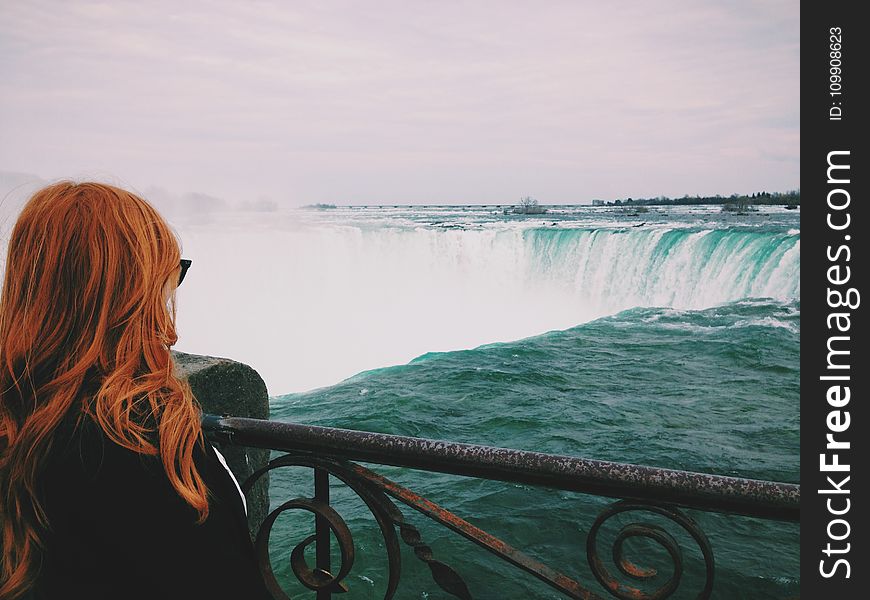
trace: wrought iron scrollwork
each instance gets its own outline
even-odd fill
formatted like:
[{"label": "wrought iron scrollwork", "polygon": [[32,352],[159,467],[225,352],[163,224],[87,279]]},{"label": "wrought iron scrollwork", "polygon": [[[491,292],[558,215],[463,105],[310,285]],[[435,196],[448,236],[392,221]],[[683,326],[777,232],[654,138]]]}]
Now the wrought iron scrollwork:
[{"label": "wrought iron scrollwork", "polygon": [[[203,415],[203,430],[216,441],[291,452],[254,473],[243,485],[246,494],[258,478],[272,469],[289,465],[315,469],[315,497],[290,500],[271,513],[258,534],[257,549],[261,567],[276,598],[287,599],[272,573],[268,550],[269,534],[277,516],[284,510],[305,510],[315,514],[315,535],[302,541],[291,551],[291,567],[301,582],[325,597],[345,589],[342,582],[353,564],[353,539],[344,521],[329,509],[328,475],[338,478],[363,500],[377,522],[385,542],[389,572],[384,600],[394,597],[401,571],[400,539],[414,549],[415,555],[426,563],[438,585],[458,598],[471,598],[466,585],[455,571],[433,557],[431,548],[420,539],[419,531],[405,520],[395,501],[424,515],[570,598],[578,600],[601,600],[600,596],[583,583],[552,568],[414,492],[350,460],[499,481],[506,481],[613,498],[629,496],[634,500],[616,502],[604,510],[593,523],[586,538],[587,559],[597,581],[616,598],[662,599],[685,587],[683,550],[678,541],[688,533],[704,555],[705,579],[697,598],[709,598],[713,587],[714,563],[711,545],[696,523],[676,507],[799,523],[800,514],[800,485],[747,479],[477,445],[274,421]],[[636,521],[619,529],[610,547],[614,568],[605,565],[599,554],[598,541],[602,525],[616,514],[646,511],[681,527],[684,535],[676,537],[657,524]],[[626,556],[627,542],[642,537],[658,545],[670,558],[672,573],[661,585],[657,570],[633,563]],[[328,549],[331,537],[337,539],[343,560],[333,576]],[[315,543],[318,559],[313,569],[305,560],[305,551]],[[646,589],[659,585],[652,593],[634,587],[631,582]]]},{"label": "wrought iron scrollwork", "polygon": [[[419,530],[405,520],[404,515],[388,494],[480,545],[501,558],[527,571],[572,598],[597,599],[597,595],[570,578],[545,566],[505,543],[483,532],[456,516],[379,475],[354,463],[302,454],[290,454],[278,458],[251,475],[242,487],[246,494],[261,475],[276,468],[301,466],[324,470],[344,483],[363,501],[375,519],[384,539],[388,565],[388,577],[384,600],[391,600],[395,595],[401,573],[400,537],[428,567],[436,584],[445,591],[462,600],[470,600],[472,596],[464,580],[453,568],[434,558],[432,549],[422,541]],[[712,549],[704,533],[691,518],[673,506],[633,501],[619,501],[609,506],[598,515],[588,533],[586,548],[589,565],[600,584],[614,596],[624,600],[657,600],[671,596],[680,585],[684,571],[682,550],[676,539],[658,524],[636,522],[623,526],[616,535],[611,550],[613,561],[622,576],[641,581],[651,581],[658,576],[657,570],[636,565],[625,557],[625,542],[640,537],[652,540],[667,551],[672,563],[672,575],[653,592],[646,592],[622,582],[607,569],[598,552],[599,531],[606,521],[618,514],[641,511],[657,514],[677,524],[695,540],[704,558],[706,570],[706,582],[697,599],[707,599],[712,591],[714,566]],[[348,590],[343,580],[350,572],[354,559],[354,541],[349,528],[337,512],[327,504],[314,498],[296,498],[280,505],[267,516],[256,537],[255,550],[268,587],[277,600],[290,600],[275,577],[268,549],[271,530],[278,516],[286,510],[305,510],[324,520],[337,542],[341,559],[338,571],[334,574],[324,569],[309,566],[304,555],[305,549],[316,541],[316,535],[308,536],[291,550],[290,566],[301,583],[311,590],[340,593]]]},{"label": "wrought iron scrollwork", "polygon": [[640,537],[653,540],[667,552],[673,564],[671,576],[653,592],[645,592],[637,588],[619,581],[605,566],[598,551],[598,535],[602,524],[616,515],[629,512],[642,511],[659,515],[677,524],[691,536],[699,547],[704,559],[706,574],[704,586],[697,596],[699,600],[709,598],[712,591],[714,576],[714,560],[711,546],[706,536],[694,520],[676,508],[671,506],[631,501],[619,501],[609,506],[598,515],[587,536],[587,559],[595,577],[612,595],[623,600],[657,600],[668,597],[676,591],[680,584],[684,570],[682,550],[675,538],[659,525],[636,522],[623,526],[615,537],[612,548],[612,558],[620,573],[637,581],[651,580],[658,575],[657,570],[636,565],[625,557],[625,542],[630,539]]},{"label": "wrought iron scrollwork", "polygon": [[354,547],[351,533],[345,522],[333,508],[315,499],[297,498],[284,503],[269,514],[260,528],[255,543],[255,548],[260,559],[260,564],[267,586],[274,597],[283,600],[288,598],[276,580],[268,555],[269,536],[276,519],[284,511],[295,509],[303,509],[323,518],[337,539],[341,558],[341,565],[338,573],[334,575],[321,569],[313,569],[308,565],[304,555],[305,548],[315,541],[315,535],[307,537],[292,550],[290,564],[295,575],[303,585],[314,591],[327,590],[334,592],[346,592],[348,587],[340,581],[350,572],[354,559]]},{"label": "wrought iron scrollwork", "polygon": [[[246,494],[260,476],[276,468],[298,466],[322,469],[339,479],[360,497],[376,520],[384,540],[388,563],[388,577],[384,600],[394,598],[401,574],[401,554],[396,528],[400,531],[402,540],[414,550],[416,556],[428,566],[437,585],[447,592],[462,600],[470,600],[471,596],[466,584],[455,570],[434,558],[431,548],[422,541],[419,531],[405,520],[403,514],[381,489],[364,475],[352,469],[347,463],[305,455],[285,455],[272,461],[265,467],[253,473],[241,487]],[[268,549],[271,530],[278,516],[286,510],[299,509],[308,511],[324,519],[338,542],[341,556],[341,567],[335,575],[322,569],[312,568],[306,562],[303,551],[317,539],[315,535],[307,537],[294,547],[291,553],[291,568],[302,584],[314,591],[344,592],[348,589],[342,581],[349,572],[354,560],[353,536],[344,521],[331,506],[312,498],[297,498],[282,504],[267,516],[256,537],[255,548],[260,566],[268,588],[276,599],[289,600],[274,574]]]}]

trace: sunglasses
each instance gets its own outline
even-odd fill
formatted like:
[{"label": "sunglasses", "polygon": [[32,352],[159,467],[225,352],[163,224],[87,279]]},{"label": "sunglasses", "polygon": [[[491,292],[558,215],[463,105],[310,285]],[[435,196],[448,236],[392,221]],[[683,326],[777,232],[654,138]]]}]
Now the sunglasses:
[{"label": "sunglasses", "polygon": [[189,259],[180,259],[180,273],[178,283],[179,287],[184,279],[188,270],[193,262]]}]

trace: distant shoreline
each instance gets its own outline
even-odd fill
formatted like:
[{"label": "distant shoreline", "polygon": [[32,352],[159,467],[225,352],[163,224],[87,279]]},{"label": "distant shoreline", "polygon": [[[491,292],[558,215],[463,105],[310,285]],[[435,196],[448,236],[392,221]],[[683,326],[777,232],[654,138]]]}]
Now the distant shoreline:
[{"label": "distant shoreline", "polygon": [[593,199],[592,206],[652,206],[656,205],[669,206],[716,205],[756,206],[765,205],[800,206],[800,190],[785,192],[759,192],[747,195],[732,194],[726,198],[720,195],[710,196],[685,196],[674,199],[663,196],[654,198],[640,199],[625,198],[608,201]]},{"label": "distant shoreline", "polygon": [[[660,197],[634,199],[630,197],[611,200],[594,199],[589,203],[566,203],[540,204],[539,207],[573,206],[584,207],[641,206],[733,206],[741,208],[752,206],[781,206],[795,208],[800,207],[800,190],[784,192],[761,192],[745,195],[733,194],[726,197],[720,195],[710,196],[684,196],[680,198]],[[327,210],[339,208],[437,208],[462,207],[473,208],[512,208],[520,205],[506,202],[497,204],[493,203],[478,204],[464,203],[447,204],[429,203],[421,204],[393,203],[329,204],[323,203],[303,205],[298,208],[306,209]]]}]

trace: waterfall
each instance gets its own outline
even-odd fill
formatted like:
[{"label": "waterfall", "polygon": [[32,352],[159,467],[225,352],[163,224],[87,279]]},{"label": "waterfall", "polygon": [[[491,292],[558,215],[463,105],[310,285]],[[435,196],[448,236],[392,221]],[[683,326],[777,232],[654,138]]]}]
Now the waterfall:
[{"label": "waterfall", "polygon": [[403,363],[425,352],[468,348],[490,342],[509,341],[575,325],[629,308],[649,305],[693,310],[750,297],[769,297],[785,302],[800,298],[800,232],[783,228],[706,228],[675,223],[644,227],[440,227],[328,221],[300,227],[193,229],[182,233],[186,256],[195,263],[179,294],[179,350],[232,357],[247,362],[263,374],[273,395],[331,384],[365,369]]}]

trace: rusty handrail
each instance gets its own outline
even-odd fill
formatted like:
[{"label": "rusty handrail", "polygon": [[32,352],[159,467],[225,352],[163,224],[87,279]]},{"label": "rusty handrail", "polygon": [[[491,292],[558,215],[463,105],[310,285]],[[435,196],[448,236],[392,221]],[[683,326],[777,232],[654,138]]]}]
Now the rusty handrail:
[{"label": "rusty handrail", "polygon": [[291,423],[224,416],[203,415],[203,430],[211,437],[240,445],[316,455],[467,476],[528,484],[618,498],[666,503],[675,506],[794,522],[800,520],[800,485],[716,475],[478,445]]}]

